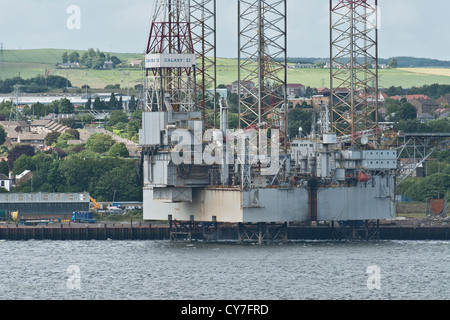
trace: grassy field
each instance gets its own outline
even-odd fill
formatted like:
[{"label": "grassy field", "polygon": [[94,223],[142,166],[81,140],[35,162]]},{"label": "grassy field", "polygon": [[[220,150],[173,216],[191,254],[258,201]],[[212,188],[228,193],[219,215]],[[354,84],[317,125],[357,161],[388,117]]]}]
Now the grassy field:
[{"label": "grassy field", "polygon": [[[37,49],[35,50],[4,50],[3,55],[3,61],[0,65],[0,79],[12,78],[19,74],[23,78],[30,78],[39,74],[43,75],[46,69],[50,70],[50,74],[68,77],[73,86],[79,87],[87,82],[92,88],[102,89],[107,85],[120,84],[122,88],[126,88],[129,80],[130,87],[142,82],[143,72],[137,69],[128,69],[123,71],[130,73],[129,77],[123,74],[120,69],[108,70],[58,69],[56,65],[61,62],[62,52],[70,52],[74,50],[58,49]],[[428,85],[435,83],[450,85],[450,69],[440,68],[400,68],[398,69],[386,69],[380,70],[379,87],[401,86],[405,88]],[[329,69],[288,69],[288,83],[301,83],[306,86],[315,87],[329,87]],[[230,84],[238,79],[237,59],[217,58],[217,84]],[[117,56],[124,61],[142,58],[141,54],[125,53],[109,53]],[[80,55],[84,52],[79,50]]]}]

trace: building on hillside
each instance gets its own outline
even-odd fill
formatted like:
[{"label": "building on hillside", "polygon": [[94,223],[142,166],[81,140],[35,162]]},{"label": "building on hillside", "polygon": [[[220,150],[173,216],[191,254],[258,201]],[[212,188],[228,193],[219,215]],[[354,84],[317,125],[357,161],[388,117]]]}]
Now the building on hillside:
[{"label": "building on hillside", "polygon": [[32,179],[33,175],[32,171],[28,170],[26,170],[20,174],[15,176],[14,179],[14,184],[17,186],[22,184]]},{"label": "building on hillside", "polygon": [[105,61],[103,65],[103,69],[105,69],[109,70],[114,68],[114,63],[111,61]]},{"label": "building on hillside", "polygon": [[11,191],[12,183],[12,179],[9,178],[9,177],[2,173],[0,173],[0,187],[6,189],[8,192]]},{"label": "building on hillside", "polygon": [[423,123],[430,121],[435,120],[435,117],[432,115],[428,113],[422,113],[422,114],[417,116],[417,120],[418,120]]},{"label": "building on hillside", "polygon": [[319,87],[318,89],[317,87],[317,94],[322,95],[330,95],[330,89],[328,88],[323,87]]},{"label": "building on hillside", "polygon": [[450,111],[445,111],[447,112],[442,113],[439,118],[450,118]]},{"label": "building on hillside", "polygon": [[433,114],[439,107],[439,105],[434,101],[430,99],[413,99],[408,102],[410,103],[416,108],[418,116],[419,116],[426,113],[431,114]]},{"label": "building on hillside", "polygon": [[442,96],[436,100],[434,101],[441,107],[445,107],[443,106],[449,105],[450,107],[450,94],[448,95]]},{"label": "building on hillside", "polygon": [[292,108],[301,107],[305,105],[309,107],[304,110],[308,110],[312,111],[313,110],[317,112],[320,111],[321,104],[325,104],[325,105],[329,106],[330,102],[330,97],[328,96],[319,95],[315,95],[310,98],[301,97],[301,98],[296,99],[292,99],[288,100],[292,103]]},{"label": "building on hillside", "polygon": [[388,97],[391,99],[399,101],[399,100],[406,99],[407,102],[409,102],[413,100],[420,99],[425,99],[429,100],[430,98],[429,96],[422,94],[415,94],[411,95],[406,95],[402,96],[396,95],[398,96],[394,96]]},{"label": "building on hillside", "polygon": [[[251,81],[241,81],[240,93],[241,95],[245,93],[247,91],[253,91],[254,87],[255,89],[255,84]],[[232,83],[231,88],[231,93],[238,94],[239,86],[239,81],[236,81]]]},{"label": "building on hillside", "polygon": [[35,120],[31,123],[30,127],[30,131],[37,134],[40,133],[45,133],[56,132],[63,133],[70,129],[70,128],[57,122],[52,120],[45,119],[43,120]]},{"label": "building on hillside", "polygon": [[23,133],[18,135],[18,138],[17,143],[30,145],[36,148],[41,148],[41,149],[45,147],[45,138],[47,135],[47,133]]},{"label": "building on hillside", "polygon": [[306,89],[304,85],[300,84],[287,84],[287,94],[289,99],[295,98],[302,97],[305,95],[306,91]]},{"label": "building on hillside", "polygon": [[0,125],[6,130],[4,131],[15,131],[20,133],[21,132],[30,132],[30,126],[28,122],[26,121],[0,121]]},{"label": "building on hillside", "polygon": [[73,69],[81,67],[79,66],[81,65],[77,62],[73,63],[63,63],[58,65],[59,68],[69,69]]},{"label": "building on hillside", "polygon": [[31,145],[37,148],[45,148],[45,138],[48,133],[55,132],[63,133],[70,129],[70,128],[52,120],[35,120],[30,124],[25,121],[0,121],[0,125],[4,128],[6,135],[5,144],[9,147],[15,144],[26,144]]},{"label": "building on hillside", "polygon": [[315,68],[315,65],[311,63],[297,63],[292,67],[297,68],[303,68],[301,69],[308,68]]},{"label": "building on hillside", "polygon": [[130,66],[133,67],[140,67],[142,63],[142,60],[136,59],[132,59],[130,62]]}]

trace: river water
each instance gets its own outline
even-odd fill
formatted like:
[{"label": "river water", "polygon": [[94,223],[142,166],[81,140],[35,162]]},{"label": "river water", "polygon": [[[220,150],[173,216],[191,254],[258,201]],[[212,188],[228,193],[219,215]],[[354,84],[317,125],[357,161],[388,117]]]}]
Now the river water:
[{"label": "river water", "polygon": [[367,242],[338,242],[316,241],[297,242],[280,245],[239,245],[233,242],[205,243],[192,243],[161,241],[0,241],[0,299],[5,300],[143,300],[299,300],[310,299],[343,300],[445,300],[450,299],[450,241],[389,241]]}]

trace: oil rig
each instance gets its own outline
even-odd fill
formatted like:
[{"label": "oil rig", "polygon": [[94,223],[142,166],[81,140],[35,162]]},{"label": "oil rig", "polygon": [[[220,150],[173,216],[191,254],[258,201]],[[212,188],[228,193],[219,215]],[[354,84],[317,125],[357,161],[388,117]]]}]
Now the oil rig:
[{"label": "oil rig", "polygon": [[[227,102],[216,95],[216,0],[156,0],[145,58],[146,98],[139,143],[142,148],[144,219],[170,221],[171,226],[216,226],[221,223],[238,225],[240,242],[285,239],[288,224],[315,224],[323,222],[342,228],[379,225],[379,220],[395,218],[395,173],[398,167],[396,150],[381,148],[380,135],[386,128],[378,124],[378,37],[377,0],[330,0],[330,104],[322,103],[309,133],[300,132],[300,136],[290,137],[288,133],[287,54],[287,0],[238,0],[238,127],[230,129]],[[247,82],[255,83],[253,87],[245,86]]]}]

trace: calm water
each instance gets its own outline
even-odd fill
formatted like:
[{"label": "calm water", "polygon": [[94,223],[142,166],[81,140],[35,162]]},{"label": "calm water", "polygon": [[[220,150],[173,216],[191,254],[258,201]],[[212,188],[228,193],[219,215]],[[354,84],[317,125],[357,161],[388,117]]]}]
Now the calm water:
[{"label": "calm water", "polygon": [[[200,243],[188,244],[180,242],[147,241],[0,241],[0,300],[41,299],[79,299],[109,300],[160,299],[170,300],[189,299],[271,300],[336,299],[371,299],[450,299],[450,241],[385,241],[369,243],[333,242],[299,242],[282,245],[238,245],[234,243]],[[367,273],[368,266],[375,270],[375,274]]]}]

